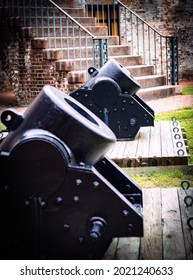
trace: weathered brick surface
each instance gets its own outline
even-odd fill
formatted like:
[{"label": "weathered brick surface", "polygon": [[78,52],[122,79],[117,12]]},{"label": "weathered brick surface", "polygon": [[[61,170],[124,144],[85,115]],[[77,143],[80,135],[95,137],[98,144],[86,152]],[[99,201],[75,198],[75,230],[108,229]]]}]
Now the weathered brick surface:
[{"label": "weathered brick surface", "polygon": [[[67,72],[70,65],[54,62],[58,59],[58,52],[42,51],[47,47],[45,39],[34,40],[35,33],[33,28],[23,28],[22,23],[20,18],[8,18],[10,10],[4,8],[0,13],[1,20],[0,29],[1,38],[0,43],[0,90],[13,88],[19,105],[25,105],[31,102],[45,84],[51,84],[65,91],[74,89],[69,87],[75,85],[67,85]],[[123,0],[123,3],[127,4],[131,9],[162,33],[166,35],[175,35],[179,36],[179,52],[180,78],[193,78],[193,69],[192,65],[193,57],[193,2],[188,0],[175,1],[173,0],[159,0],[155,1],[151,0]],[[75,82],[77,79],[76,75],[71,78],[71,82]],[[79,6],[82,0],[76,0]],[[101,0],[101,4],[105,2]]]},{"label": "weathered brick surface", "polygon": [[13,20],[13,17],[2,21],[0,28],[2,36],[0,42],[0,90],[6,90],[13,89],[19,106],[24,106],[30,104],[40,91],[45,84],[53,85],[67,92],[67,73],[64,71],[57,72],[55,60],[58,59],[57,51],[53,52],[49,52],[45,54],[44,50],[47,46],[47,40],[42,38],[38,39],[33,38],[34,34],[34,29],[30,27],[24,29],[20,23],[19,19]]}]

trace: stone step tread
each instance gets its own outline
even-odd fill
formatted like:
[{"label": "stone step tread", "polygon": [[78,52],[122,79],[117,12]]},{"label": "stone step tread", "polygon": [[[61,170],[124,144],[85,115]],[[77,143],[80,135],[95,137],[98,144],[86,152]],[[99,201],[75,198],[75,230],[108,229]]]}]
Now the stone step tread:
[{"label": "stone step tread", "polygon": [[[80,37],[79,36],[75,36],[74,38],[70,36],[68,37],[63,36],[62,38],[63,44],[66,41],[67,44],[67,37],[68,39],[68,44],[71,45],[74,43],[76,46],[79,43],[80,39]],[[110,36],[108,39],[108,46],[119,46],[119,41],[118,36]],[[54,40],[56,42],[56,46],[61,43],[61,37],[57,37],[59,36],[55,37],[50,37],[50,41],[51,47],[49,48],[54,48],[54,46],[51,46],[54,44]],[[85,36],[82,36],[81,39],[82,42],[85,42],[85,46],[87,41],[87,46],[92,46],[92,37],[90,36],[89,35],[86,39]],[[102,36],[99,38],[106,38],[106,36]],[[36,39],[42,39],[41,37],[37,37]],[[48,37],[43,37],[46,38]]]},{"label": "stone step tread", "polygon": [[154,75],[141,76],[137,77],[136,75],[135,77],[136,79],[140,81],[140,80],[149,79],[161,78],[165,78],[166,76],[167,75],[152,74]]},{"label": "stone step tread", "polygon": [[148,88],[141,89],[137,92],[142,92],[140,93],[145,92],[149,92],[151,90],[152,91],[156,91],[168,89],[170,88],[171,89],[175,89],[176,86],[172,85],[161,85],[163,86],[159,86]]},{"label": "stone step tread", "polygon": [[[68,47],[68,48],[66,47],[62,48],[58,47],[52,48],[47,48],[43,50],[45,51],[54,51],[69,50],[78,50],[80,49],[79,46],[75,46],[77,47]],[[109,45],[109,48],[124,49],[129,49],[130,47],[126,45]],[[88,46],[90,45],[86,46],[81,46],[81,49],[85,49],[89,48],[92,49],[92,46]],[[119,56],[123,56],[125,55],[121,55]],[[130,55],[133,56],[135,55]],[[126,55],[127,57],[127,54]]]},{"label": "stone step tread", "polygon": [[124,67],[129,70],[129,69],[138,68],[143,68],[152,67],[154,66],[150,65],[142,64],[144,65],[140,65],[128,66]]},{"label": "stone step tread", "polygon": [[[48,27],[48,17],[49,19],[49,26],[54,24],[55,23],[56,28],[59,28],[60,21],[62,25],[62,29],[66,27],[66,18],[65,14],[64,17],[55,16],[55,18],[52,16],[47,17],[46,15],[44,16],[40,16],[34,17],[36,16],[26,17],[25,20],[28,24],[30,23],[35,24],[35,23],[37,20],[39,24],[44,24],[42,25]],[[95,17],[73,17],[78,23],[85,27],[95,26],[99,26],[97,24],[97,21]],[[68,23],[68,27],[72,25],[72,21],[69,17]],[[76,23],[75,24],[76,26]]]},{"label": "stone step tread", "polygon": [[[95,36],[100,37],[108,37],[108,27],[106,26],[88,26],[84,28]],[[63,31],[64,35],[67,29],[70,37],[72,32],[73,32],[75,36],[79,36],[79,34],[81,31],[84,35],[86,31],[77,25],[78,26],[71,27],[73,26],[68,26],[68,28],[64,27],[63,26]],[[60,36],[60,26],[55,26],[55,29],[54,27],[50,27],[49,32],[51,37],[53,37],[53,32],[57,33],[54,35],[59,36]],[[48,30],[47,26],[44,26],[42,30],[42,27],[39,27],[37,30],[38,33],[36,34],[41,34],[40,36],[38,35],[37,37],[42,37],[43,31],[44,31],[45,36],[47,36]],[[77,33],[78,31],[78,35]]]},{"label": "stone step tread", "polygon": [[177,86],[171,85],[163,85],[161,86],[160,86],[145,88],[140,89],[137,94],[141,98],[145,101],[147,101],[159,99],[166,98],[170,96],[173,96],[179,94],[179,92],[177,92]]},{"label": "stone step tread", "polygon": [[117,55],[113,56],[109,56],[109,59],[112,58],[116,59],[114,60],[118,59],[122,59],[133,58],[138,58],[142,56],[139,55]]},{"label": "stone step tread", "polygon": [[[152,68],[154,66],[150,65],[137,65],[133,66],[130,66],[124,67],[130,71],[132,69],[148,68],[148,67]],[[156,76],[160,77],[161,76],[163,75],[157,75],[152,74],[152,75],[148,75],[147,77],[147,75],[143,76],[137,76],[133,77],[136,79],[137,77],[138,79],[143,78],[151,78],[151,76],[153,75],[155,77]],[[87,72],[87,70],[75,70],[73,71],[68,72],[70,73],[81,74]]]}]

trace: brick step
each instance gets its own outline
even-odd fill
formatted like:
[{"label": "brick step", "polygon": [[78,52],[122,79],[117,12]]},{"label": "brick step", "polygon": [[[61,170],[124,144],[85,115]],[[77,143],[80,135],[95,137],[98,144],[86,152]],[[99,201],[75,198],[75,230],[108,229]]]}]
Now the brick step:
[{"label": "brick step", "polygon": [[[69,34],[67,35],[71,37],[76,36],[85,36],[86,32],[84,30],[77,26],[74,26],[74,28],[71,27],[67,28],[63,27],[62,30],[62,34]],[[91,27],[87,27],[86,29],[95,36],[108,36],[108,28],[105,26],[89,26]],[[36,37],[48,37],[48,29],[45,25],[43,28],[41,27],[38,28],[36,32]],[[61,35],[61,31],[59,26],[56,26],[55,29],[52,27],[50,27],[49,32],[49,36],[54,37],[58,37]]]},{"label": "brick step", "polygon": [[[44,54],[44,59],[49,59],[51,58],[53,53],[56,52],[58,52],[58,54],[57,54],[61,59],[66,58],[73,59],[74,57],[78,59],[79,58],[93,58],[93,48],[90,46],[85,47],[81,46],[83,47],[70,48],[66,48],[60,49],[62,48],[45,49],[43,50]],[[128,46],[123,46],[117,45],[119,46],[109,46],[108,51],[109,55],[111,56],[116,52],[117,55],[128,55],[130,52],[130,47]]]},{"label": "brick step", "polygon": [[[28,26],[36,26],[37,23],[39,27],[44,26],[48,27],[48,23],[49,21],[49,25],[52,26],[55,24],[57,26],[63,25],[62,26],[62,28],[66,27],[68,24],[68,26],[72,26],[73,23],[71,19],[69,17],[69,19],[64,15],[61,17],[56,17],[50,16],[49,19],[46,15],[44,16],[38,16],[37,18],[33,17],[30,18],[28,17],[25,18],[25,22],[27,25]],[[83,26],[96,26],[96,18],[92,17],[74,17],[75,20]]]},{"label": "brick step", "polygon": [[150,65],[137,65],[133,66],[129,66],[124,68],[128,69],[132,76],[137,77],[151,75],[155,74],[154,73],[154,66]]},{"label": "brick step", "polygon": [[113,58],[119,62],[123,67],[130,66],[138,65],[142,65],[142,57],[138,55],[122,55],[118,56],[116,55],[112,55],[114,56],[109,56],[109,60],[111,58]]},{"label": "brick step", "polygon": [[[15,5],[12,9],[12,7],[8,7],[9,10],[10,8],[11,14],[12,15],[24,17],[23,16],[25,13],[25,17],[34,16],[36,14],[40,16],[49,16],[51,17],[55,15],[57,17],[58,15],[59,17],[61,12],[59,9],[55,8],[54,10],[52,6],[50,6],[48,10],[47,5],[43,6],[42,5],[42,10],[40,6],[36,6],[38,7],[36,9],[32,4],[30,9],[26,4],[26,7],[20,6]],[[81,8],[64,8],[63,10],[71,16],[74,17],[85,17],[85,9]]]},{"label": "brick step", "polygon": [[75,5],[74,1],[70,0],[64,0],[66,1],[62,0],[55,0],[54,2],[61,7],[68,7],[66,8],[71,7],[71,8],[75,7]]},{"label": "brick step", "polygon": [[[4,3],[5,1],[7,6],[10,2],[11,3],[16,6],[22,6],[24,2],[23,0],[4,0]],[[40,3],[43,4],[41,5],[46,7],[47,6],[47,2],[49,1],[45,0],[41,0],[41,2],[40,1],[40,0],[35,1],[37,2],[37,6],[38,4],[40,7]],[[30,5],[31,7],[35,7],[35,2],[34,0],[26,0],[25,3],[26,1],[28,6]],[[54,2],[57,3],[58,1],[58,4],[60,0],[55,0]],[[69,0],[65,0],[66,3],[66,1],[69,2]],[[73,5],[69,5],[70,7]],[[62,1],[64,0],[61,0]]]},{"label": "brick step", "polygon": [[165,85],[161,86],[153,87],[150,88],[140,89],[137,94],[140,97],[145,101],[148,101],[158,99],[165,98],[167,97],[176,95],[176,87],[171,85]]},{"label": "brick step", "polygon": [[[65,48],[65,46],[71,47],[73,46],[78,47],[79,45],[84,46],[92,46],[93,41],[91,37],[89,35],[85,37],[86,36],[78,37],[65,37],[64,38],[65,34],[63,34],[62,39],[62,44]],[[49,48],[55,48],[53,47],[60,48],[61,44],[61,37],[51,37],[49,43]],[[117,36],[110,36],[108,40],[108,45],[114,45],[114,46],[119,44],[119,37]]]},{"label": "brick step", "polygon": [[[154,67],[152,66],[141,65],[138,65],[134,66],[129,66],[125,68],[128,69],[131,75],[135,77],[135,69],[137,69],[137,75],[138,77],[140,73],[141,75],[142,76],[153,75],[154,71]],[[81,71],[72,71],[68,72],[68,82],[71,83],[84,83],[86,82],[88,77],[86,69]]]},{"label": "brick step", "polygon": [[[89,58],[88,57],[87,62],[85,58],[82,58],[80,62],[80,59],[60,59],[56,61],[56,71],[72,71],[75,69],[76,71],[86,69],[89,67],[93,66],[93,58]],[[125,58],[126,62],[127,60],[127,65],[132,64],[136,64],[141,62],[141,57],[139,56],[131,56],[127,55],[129,56],[121,56],[113,57],[112,55],[112,58],[116,59],[122,66],[122,58]],[[118,59],[119,57],[119,61]]]},{"label": "brick step", "polygon": [[135,77],[136,79],[139,83],[142,89],[146,88],[155,87],[159,86],[166,85],[166,76],[164,75],[151,75],[149,76]]},{"label": "brick step", "polygon": [[85,9],[83,8],[65,8],[64,6],[63,10],[67,13],[73,17],[84,17],[86,16]]}]

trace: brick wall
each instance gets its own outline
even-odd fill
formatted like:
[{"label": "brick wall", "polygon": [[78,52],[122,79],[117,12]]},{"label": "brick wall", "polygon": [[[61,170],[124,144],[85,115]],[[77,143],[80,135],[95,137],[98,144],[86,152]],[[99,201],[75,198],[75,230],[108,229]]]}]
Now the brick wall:
[{"label": "brick wall", "polygon": [[165,35],[175,35],[179,37],[179,64],[180,78],[187,79],[193,79],[193,15],[193,1],[185,0],[128,0],[122,0],[122,2],[126,4],[135,12],[159,31]]},{"label": "brick wall", "polygon": [[32,27],[23,28],[19,19],[10,18],[2,22],[1,27],[1,32],[2,36],[0,42],[0,91],[13,89],[19,106],[24,106],[30,104],[40,91],[45,84],[53,85],[67,92],[67,80],[66,76],[68,74],[64,71],[57,72],[55,68],[55,62],[58,58],[57,52],[44,51],[47,46],[47,40],[42,38],[38,39],[34,39],[35,31]]}]

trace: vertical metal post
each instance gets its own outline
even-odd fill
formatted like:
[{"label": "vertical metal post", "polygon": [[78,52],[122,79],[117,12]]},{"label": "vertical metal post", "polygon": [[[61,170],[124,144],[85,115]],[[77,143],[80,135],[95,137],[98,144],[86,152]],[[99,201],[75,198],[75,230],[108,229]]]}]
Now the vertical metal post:
[{"label": "vertical metal post", "polygon": [[44,37],[44,19],[43,6],[43,2],[42,4],[43,0],[41,0],[41,16],[42,30],[42,37]]},{"label": "vertical metal post", "polygon": [[160,50],[161,64],[161,74],[163,74],[163,55],[162,46],[163,48],[162,43],[162,36],[160,36]]},{"label": "vertical metal post", "polygon": [[31,10],[32,8],[31,7],[30,0],[28,2],[29,16],[29,25],[32,26],[32,22],[30,21],[32,21],[31,16]]},{"label": "vertical metal post", "polygon": [[[48,38],[50,38],[50,20],[49,17],[50,19],[49,14],[49,7],[50,9],[49,5],[49,1],[47,1],[47,31],[48,35],[47,33]],[[48,40],[48,48],[50,48],[50,40]]]},{"label": "vertical metal post", "polygon": [[131,27],[130,25],[131,33],[131,49],[132,51],[131,53],[133,56],[134,52],[134,48],[133,33],[133,17],[131,11],[130,13],[130,23]]},{"label": "vertical metal post", "polygon": [[157,74],[157,59],[156,61],[157,58],[156,53],[157,55],[156,41],[156,33],[154,30],[154,60],[155,70],[155,74]]},{"label": "vertical metal post", "polygon": [[23,12],[23,17],[25,27],[26,25],[26,11],[25,0],[23,0],[23,5],[22,3],[23,8],[22,6]]},{"label": "vertical metal post", "polygon": [[170,61],[171,59],[170,66],[171,82],[172,85],[175,85],[179,83],[178,78],[178,38],[176,37],[171,37],[170,40]]},{"label": "vertical metal post", "polygon": [[151,31],[149,25],[148,28],[148,45],[149,59],[149,66],[151,63],[151,38],[150,33]]},{"label": "vertical metal post", "polygon": [[78,27],[78,31],[79,43],[79,55],[80,69],[82,72],[82,55],[81,40],[81,32],[80,27]]},{"label": "vertical metal post", "polygon": [[[56,48],[56,21],[55,10],[56,12],[55,7],[53,7],[53,17],[52,18],[53,22],[54,36],[54,48]],[[50,40],[50,37],[47,39]]]},{"label": "vertical metal post", "polygon": [[136,37],[137,41],[137,53],[139,56],[139,20],[137,16],[136,18],[136,22],[137,28],[136,33],[137,39]]},{"label": "vertical metal post", "polygon": [[111,19],[110,8],[109,1],[108,4],[107,12],[108,26],[108,34],[110,37],[111,31]]},{"label": "vertical metal post", "polygon": [[[88,45],[87,38],[87,34],[85,31],[84,35],[85,33],[85,44],[86,50],[85,48],[86,56],[86,69],[88,69]],[[87,77],[88,73],[87,71],[86,74],[86,80],[88,77],[88,75]]]},{"label": "vertical metal post", "polygon": [[94,66],[97,68],[101,68],[108,60],[108,39],[106,38],[93,38],[93,56]]},{"label": "vertical metal post", "polygon": [[73,47],[73,55],[74,69],[72,70],[76,70],[76,63],[75,58],[76,60],[75,47],[75,30],[74,23],[72,20],[72,33]]},{"label": "vertical metal post", "polygon": [[168,85],[169,82],[169,72],[168,59],[169,61],[168,56],[168,37],[165,38],[166,43],[165,41],[166,47],[166,79]]},{"label": "vertical metal post", "polygon": [[38,25],[37,10],[37,0],[35,0],[35,16],[36,30],[36,36],[38,37],[39,34]]},{"label": "vertical metal post", "polygon": [[143,61],[144,65],[146,62],[146,58],[145,45],[145,41],[144,26],[144,22],[142,22],[142,38],[143,52]]},{"label": "vertical metal post", "polygon": [[59,14],[60,26],[60,46],[62,53],[62,59],[63,57],[63,50],[62,52],[63,46],[63,28],[62,19],[63,21],[61,10]]},{"label": "vertical metal post", "polygon": [[[66,15],[66,33],[67,47],[67,58],[69,59],[70,58],[69,55],[69,46],[70,48],[69,43],[69,33],[68,22],[68,18]],[[72,39],[73,41],[73,38]]]}]

